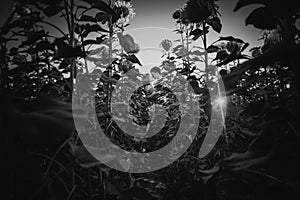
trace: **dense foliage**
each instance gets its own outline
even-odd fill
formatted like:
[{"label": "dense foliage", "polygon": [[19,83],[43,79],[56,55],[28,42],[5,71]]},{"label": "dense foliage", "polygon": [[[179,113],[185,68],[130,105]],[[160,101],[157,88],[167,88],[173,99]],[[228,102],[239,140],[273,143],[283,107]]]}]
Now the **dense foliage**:
[{"label": "dense foliage", "polygon": [[[0,30],[0,110],[0,128],[3,140],[1,147],[1,179],[4,199],[197,199],[299,199],[300,180],[299,117],[299,78],[300,50],[299,41],[300,31],[296,23],[299,19],[300,5],[296,0],[279,1],[239,0],[234,10],[258,3],[262,6],[253,10],[245,20],[246,24],[262,30],[263,46],[250,49],[251,55],[246,55],[245,50],[250,44],[233,36],[222,36],[212,44],[207,44],[207,35],[210,31],[221,32],[222,26],[217,0],[189,0],[171,16],[176,22],[176,32],[180,39],[175,41],[163,40],[160,45],[163,51],[163,61],[159,67],[162,73],[161,86],[151,87],[147,76],[140,73],[135,66],[142,65],[136,55],[140,49],[134,38],[124,32],[135,14],[130,0],[79,0],[15,0],[14,9]],[[199,102],[200,119],[196,137],[188,151],[175,162],[165,168],[149,173],[138,174],[130,173],[131,159],[118,160],[126,173],[111,169],[93,157],[82,144],[82,136],[87,135],[93,144],[92,148],[101,159],[109,162],[115,158],[114,154],[102,148],[103,139],[96,133],[100,126],[114,143],[128,150],[142,152],[160,148],[172,140],[178,129],[178,122],[185,117],[193,122],[194,102]],[[222,79],[226,89],[226,106],[219,108],[219,112],[226,112],[225,127],[212,151],[203,158],[199,152],[211,118],[211,109],[217,109],[209,94],[209,85],[214,85],[213,90],[218,90],[217,84]],[[160,124],[161,118],[159,110],[164,110],[168,119],[159,133],[146,140],[123,133],[130,121],[156,131],[156,127],[147,126],[151,119],[156,120],[154,124]],[[75,129],[73,117],[82,118],[82,126],[92,128]],[[183,90],[183,84],[175,75],[183,76],[188,82],[190,91]],[[129,96],[130,118],[124,101],[124,97]],[[96,113],[83,111],[80,107],[91,108],[96,107]],[[181,112],[177,103],[184,102],[185,111]],[[179,148],[174,142],[174,153]],[[153,110],[149,109],[155,104],[159,106]],[[132,86],[139,87],[132,93]],[[198,68],[200,62],[205,68]],[[190,132],[192,127],[185,127]]]}]

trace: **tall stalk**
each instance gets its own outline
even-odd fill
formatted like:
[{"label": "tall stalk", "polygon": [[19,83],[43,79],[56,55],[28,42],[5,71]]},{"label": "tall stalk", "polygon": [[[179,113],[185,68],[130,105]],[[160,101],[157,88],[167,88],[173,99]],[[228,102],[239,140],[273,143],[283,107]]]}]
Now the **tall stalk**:
[{"label": "tall stalk", "polygon": [[189,28],[187,25],[186,36],[186,41],[187,55],[187,61],[188,67],[190,63],[189,60],[189,35],[188,30],[189,32]]},{"label": "tall stalk", "polygon": [[[109,114],[110,112],[110,101],[111,93],[110,95],[111,86],[109,80],[110,82],[110,79],[112,71],[112,43],[113,31],[112,16],[110,16],[109,21],[109,64],[107,68],[107,73],[108,71],[107,78],[107,92],[106,109]],[[107,118],[106,121],[106,132],[108,135],[109,129],[109,118]]]},{"label": "tall stalk", "polygon": [[[68,24],[70,37],[70,45],[73,49],[75,46],[75,17],[74,12],[75,8],[74,4],[74,0],[70,0],[70,11],[68,8],[68,1],[66,0],[65,2],[65,6],[67,17]],[[76,67],[76,62],[75,58],[71,58],[70,63],[71,61],[70,68],[70,79],[71,93],[73,93],[73,87],[75,75]],[[76,190],[75,179],[75,171],[74,167],[75,163],[73,163],[71,167],[71,184],[74,192],[75,188]],[[74,195],[72,193],[70,197],[69,195],[69,199],[72,200],[74,199]],[[71,100],[72,102],[72,97]]]},{"label": "tall stalk", "polygon": [[[75,45],[74,36],[75,29],[74,14],[73,12],[74,8],[74,0],[69,0],[71,1],[70,5],[71,3],[71,10],[70,15],[71,19],[70,28],[70,40],[71,46],[73,49]],[[71,84],[73,90],[74,75],[76,71],[76,65],[75,58],[72,58],[71,63]]]},{"label": "tall stalk", "polygon": [[[205,55],[205,72],[207,71],[208,65],[208,60],[207,45],[207,39],[206,34],[207,34],[206,32],[203,36],[203,43],[205,52],[204,57]],[[205,31],[206,24],[207,23],[203,22],[203,31]],[[206,77],[206,81],[208,81],[209,76],[207,75],[209,74],[205,73]]]}]

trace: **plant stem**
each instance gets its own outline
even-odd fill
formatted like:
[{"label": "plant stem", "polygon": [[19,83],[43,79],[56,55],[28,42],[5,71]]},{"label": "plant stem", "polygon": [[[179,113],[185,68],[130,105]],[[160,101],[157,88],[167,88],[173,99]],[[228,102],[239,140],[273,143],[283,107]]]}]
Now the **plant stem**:
[{"label": "plant stem", "polygon": [[[207,71],[208,65],[208,53],[206,52],[207,48],[207,41],[206,34],[204,34],[203,39],[203,43],[205,52],[204,56],[205,54],[205,71]],[[205,30],[206,24],[207,23],[203,22],[203,31]],[[207,73],[205,73],[206,75],[206,81],[208,81],[208,77],[209,78]]]},{"label": "plant stem", "polygon": [[[180,23],[180,33],[182,45],[183,49],[185,45],[184,42],[183,29],[183,25],[181,21]],[[183,60],[184,62],[184,58],[182,58]]]},{"label": "plant stem", "polygon": [[[70,23],[71,25],[69,13],[68,4],[67,0],[64,0],[64,5],[66,13],[67,24],[69,32],[70,32],[71,27]],[[72,10],[71,11],[72,13]]]},{"label": "plant stem", "polygon": [[[74,47],[75,46],[74,33],[75,29],[74,24],[75,26],[74,17],[74,12],[73,14],[74,6],[74,0],[70,0],[70,7],[71,5],[70,12],[70,31],[69,29],[70,35],[70,43],[71,47]],[[74,76],[76,69],[76,65],[75,58],[71,58],[71,75],[70,80],[71,78],[70,82],[72,87],[72,91],[73,89]]]},{"label": "plant stem", "polygon": [[[112,16],[110,16],[109,21],[109,64],[107,68],[107,73],[108,71],[107,77],[108,75],[107,90],[107,96],[106,107],[107,113],[110,113],[110,92],[111,88],[110,87],[110,83],[109,81],[111,76],[112,66],[112,45],[113,29],[112,20]],[[106,123],[106,132],[108,135],[109,129],[109,119],[107,116]]]},{"label": "plant stem", "polygon": [[190,63],[189,62],[189,37],[188,39],[189,35],[188,32],[189,28],[187,26],[186,35],[186,41],[187,55],[187,61],[188,67]]}]

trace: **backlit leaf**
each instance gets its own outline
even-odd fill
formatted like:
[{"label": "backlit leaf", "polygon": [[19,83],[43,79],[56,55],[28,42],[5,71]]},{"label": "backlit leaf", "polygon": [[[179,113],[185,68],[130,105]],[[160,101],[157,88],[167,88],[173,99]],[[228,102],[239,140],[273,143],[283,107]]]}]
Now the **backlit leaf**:
[{"label": "backlit leaf", "polygon": [[206,20],[207,22],[213,29],[214,30],[219,33],[221,32],[222,28],[222,26],[220,18],[216,17],[212,18],[214,19],[208,19]]}]

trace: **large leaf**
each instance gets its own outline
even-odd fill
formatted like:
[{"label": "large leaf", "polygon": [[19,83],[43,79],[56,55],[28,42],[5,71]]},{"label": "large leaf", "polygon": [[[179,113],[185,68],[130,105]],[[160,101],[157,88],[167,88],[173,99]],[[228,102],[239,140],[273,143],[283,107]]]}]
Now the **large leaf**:
[{"label": "large leaf", "polygon": [[276,28],[278,23],[278,22],[268,11],[265,7],[260,7],[251,12],[247,18],[246,19],[245,24],[248,25],[250,24],[259,29],[264,29],[271,30]]},{"label": "large leaf", "polygon": [[216,17],[215,17],[211,19],[207,19],[206,21],[213,29],[214,30],[219,33],[221,32],[222,28],[222,26],[220,18]]},{"label": "large leaf", "polygon": [[43,10],[43,11],[46,16],[49,17],[55,16],[57,14],[64,8],[58,5],[50,5]]},{"label": "large leaf", "polygon": [[209,53],[213,53],[219,51],[220,48],[219,47],[214,45],[211,45],[205,50]]},{"label": "large leaf", "polygon": [[92,22],[96,22],[95,18],[91,16],[87,15],[82,15],[79,20],[80,21]]},{"label": "large leaf", "polygon": [[253,4],[263,4],[267,1],[265,0],[239,0],[237,3],[235,9],[234,7],[234,12],[238,10],[243,7]]}]

